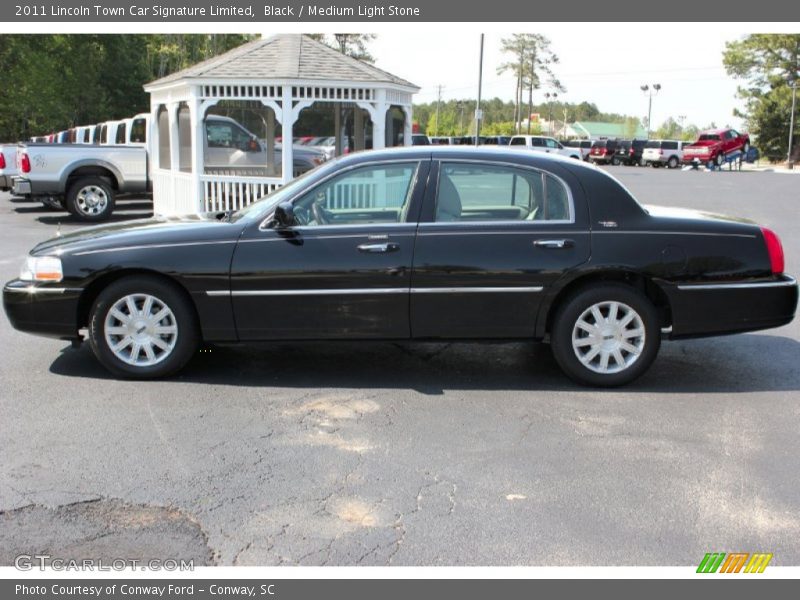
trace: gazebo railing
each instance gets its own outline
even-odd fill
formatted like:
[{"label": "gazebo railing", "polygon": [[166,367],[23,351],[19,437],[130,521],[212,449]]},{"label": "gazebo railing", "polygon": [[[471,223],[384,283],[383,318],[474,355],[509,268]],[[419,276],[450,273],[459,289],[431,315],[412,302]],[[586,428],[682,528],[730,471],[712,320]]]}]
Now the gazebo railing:
[{"label": "gazebo railing", "polygon": [[231,175],[211,175],[205,174],[200,177],[204,194],[203,203],[205,211],[219,211],[238,210],[262,198],[282,185],[281,177],[246,177]]}]

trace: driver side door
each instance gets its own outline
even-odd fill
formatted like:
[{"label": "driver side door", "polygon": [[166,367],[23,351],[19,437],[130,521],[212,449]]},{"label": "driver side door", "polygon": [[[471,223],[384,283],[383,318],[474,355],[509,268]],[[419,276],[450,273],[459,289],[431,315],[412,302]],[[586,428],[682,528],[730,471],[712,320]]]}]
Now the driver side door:
[{"label": "driver side door", "polygon": [[231,297],[239,338],[244,340],[309,339],[404,339],[410,337],[409,306],[411,268],[418,217],[430,160],[411,160],[357,165],[336,173],[303,192],[292,200],[296,222],[292,227],[280,228],[268,223],[254,224],[244,232],[233,257],[231,272]]}]

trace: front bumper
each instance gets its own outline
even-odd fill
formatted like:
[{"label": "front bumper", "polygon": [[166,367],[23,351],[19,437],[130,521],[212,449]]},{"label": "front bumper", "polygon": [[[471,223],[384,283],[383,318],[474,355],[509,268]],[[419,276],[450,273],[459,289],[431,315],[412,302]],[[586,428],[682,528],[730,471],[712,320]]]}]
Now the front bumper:
[{"label": "front bumper", "polygon": [[78,335],[78,309],[82,288],[62,287],[58,284],[42,284],[16,279],[7,283],[3,289],[3,304],[7,317],[14,328],[24,332],[61,339],[75,339]]},{"label": "front bumper", "polygon": [[671,338],[698,337],[759,330],[779,327],[790,323],[795,315],[798,302],[798,285],[795,279],[785,274],[773,280],[744,282],[723,282],[691,283],[663,286],[664,290],[669,298],[673,324]]}]

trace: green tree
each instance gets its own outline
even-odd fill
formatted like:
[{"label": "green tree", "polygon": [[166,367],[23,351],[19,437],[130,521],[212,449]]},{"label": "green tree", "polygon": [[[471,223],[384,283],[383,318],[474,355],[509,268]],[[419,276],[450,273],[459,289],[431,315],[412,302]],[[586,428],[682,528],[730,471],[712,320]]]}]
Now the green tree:
[{"label": "green tree", "polygon": [[347,55],[369,63],[374,63],[374,58],[368,49],[367,45],[377,37],[376,34],[350,33],[336,33],[331,35],[325,34],[309,34],[309,37],[328,45]]},{"label": "green tree", "polygon": [[[786,158],[791,107],[791,83],[800,81],[800,34],[751,34],[741,40],[726,43],[723,55],[723,63],[728,74],[746,83],[738,88],[738,95],[743,101],[743,108],[735,110],[735,115],[745,118],[751,132],[757,137],[757,142],[765,156],[771,160],[780,160]],[[797,149],[794,158],[800,158],[800,131],[795,131],[794,145]]]},{"label": "green tree", "polygon": [[552,66],[559,62],[558,57],[551,48],[551,42],[546,36],[539,34],[512,34],[512,37],[501,39],[501,52],[511,55],[511,59],[497,67],[497,74],[503,74],[508,72],[515,73],[516,81],[515,104],[516,108],[514,118],[515,122],[521,122],[524,108],[524,99],[527,91],[529,106],[531,103],[531,92],[541,88],[544,80],[547,85],[554,90],[562,92],[566,90],[555,75]]}]

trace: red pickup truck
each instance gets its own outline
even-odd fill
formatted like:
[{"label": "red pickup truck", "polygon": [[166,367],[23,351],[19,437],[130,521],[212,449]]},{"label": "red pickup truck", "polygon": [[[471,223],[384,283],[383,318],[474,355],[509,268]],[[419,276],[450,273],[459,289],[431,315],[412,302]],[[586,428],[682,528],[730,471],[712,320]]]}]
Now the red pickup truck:
[{"label": "red pickup truck", "polygon": [[742,134],[730,128],[703,131],[695,142],[684,147],[683,164],[690,164],[696,161],[703,163],[713,163],[719,166],[723,163],[726,155],[739,150],[746,154],[750,147],[750,139],[748,134]]}]

